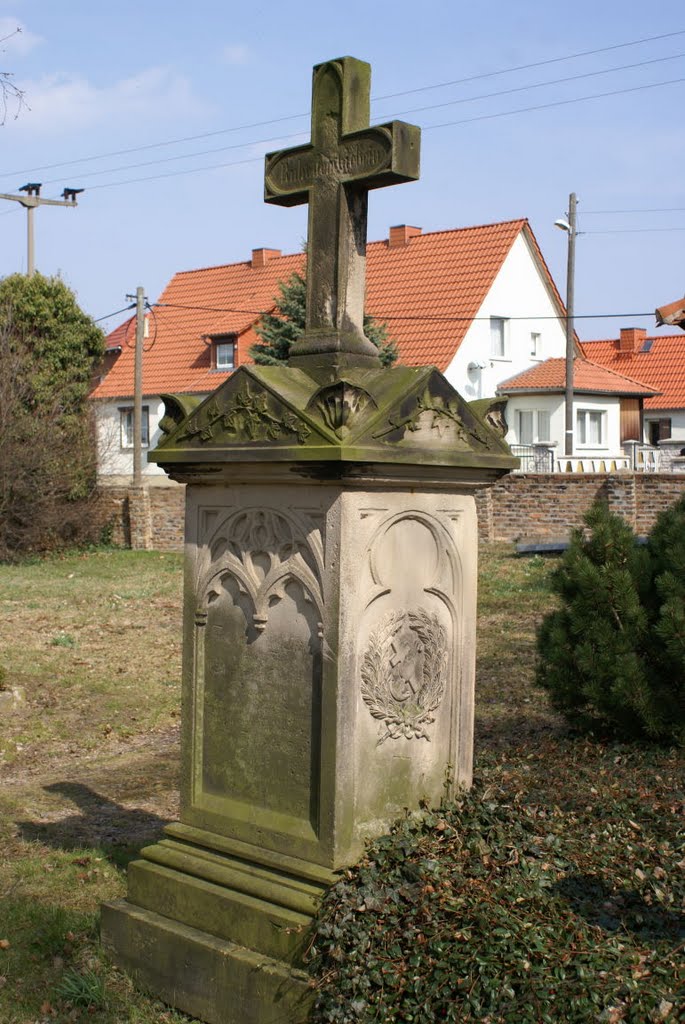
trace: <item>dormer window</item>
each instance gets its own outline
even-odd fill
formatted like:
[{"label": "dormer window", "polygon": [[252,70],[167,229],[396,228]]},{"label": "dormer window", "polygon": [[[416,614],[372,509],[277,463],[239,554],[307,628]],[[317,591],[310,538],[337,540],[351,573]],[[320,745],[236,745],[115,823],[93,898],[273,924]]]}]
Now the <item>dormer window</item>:
[{"label": "dormer window", "polygon": [[214,370],[225,372],[235,370],[235,361],[236,347],[235,336],[232,335],[212,336],[212,360]]}]

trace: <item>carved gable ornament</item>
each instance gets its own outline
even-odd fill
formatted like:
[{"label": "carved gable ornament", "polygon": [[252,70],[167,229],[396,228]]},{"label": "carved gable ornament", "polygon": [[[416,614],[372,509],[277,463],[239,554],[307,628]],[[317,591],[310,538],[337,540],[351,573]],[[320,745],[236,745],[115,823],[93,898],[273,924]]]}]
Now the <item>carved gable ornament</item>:
[{"label": "carved gable ornament", "polygon": [[295,367],[243,366],[184,418],[180,418],[178,397],[168,395],[167,406],[174,405],[161,424],[169,431],[149,459],[167,467],[186,462],[222,462],[230,450],[232,459],[262,461],[398,462],[453,466],[478,466],[498,473],[512,469],[516,463],[503,440],[433,367],[412,368],[401,366],[385,369],[350,368],[337,380],[321,381]]}]

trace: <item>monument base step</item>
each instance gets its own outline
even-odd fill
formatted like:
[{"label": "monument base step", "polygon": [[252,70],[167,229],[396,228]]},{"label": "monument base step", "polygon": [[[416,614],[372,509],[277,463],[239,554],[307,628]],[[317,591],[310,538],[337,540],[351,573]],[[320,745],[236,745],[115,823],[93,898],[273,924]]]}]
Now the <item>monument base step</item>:
[{"label": "monument base step", "polygon": [[115,962],[129,973],[142,986],[166,1003],[209,1024],[306,1024],[312,1007],[314,994],[306,974],[282,962],[123,901],[102,905],[101,935],[103,947]]}]

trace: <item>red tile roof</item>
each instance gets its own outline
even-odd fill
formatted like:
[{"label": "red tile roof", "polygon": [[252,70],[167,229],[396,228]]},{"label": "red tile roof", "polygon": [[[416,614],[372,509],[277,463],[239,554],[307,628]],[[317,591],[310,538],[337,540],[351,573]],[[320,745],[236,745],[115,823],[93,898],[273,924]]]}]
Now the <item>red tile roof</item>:
[{"label": "red tile roof", "polygon": [[685,336],[679,334],[650,337],[645,337],[638,351],[619,351],[618,341],[613,339],[584,342],[582,346],[585,355],[603,366],[636,379],[647,382],[658,391],[658,396],[646,399],[644,404],[645,410],[656,409],[674,409],[685,408]]},{"label": "red tile roof", "polygon": [[[516,238],[523,231],[562,316],[564,307],[527,220],[520,220],[424,234],[411,234],[406,245],[389,245],[387,240],[368,244],[366,311],[388,324],[390,334],[398,343],[402,363],[434,365],[445,371],[484,300]],[[211,369],[210,350],[202,336],[233,333],[237,334],[237,365],[249,361],[248,348],[258,339],[253,328],[262,311],[272,309],[279,282],[304,269],[304,254],[270,257],[264,266],[254,267],[251,261],[178,273],[171,279],[154,310],[144,358],[144,394],[166,392],[210,392],[229,375]],[[133,326],[127,321],[108,336],[108,346],[122,345],[122,351],[92,394],[97,398],[129,396],[133,389]]]},{"label": "red tile roof", "polygon": [[[576,358],[574,362],[573,383],[574,391],[584,393],[631,395],[654,395],[655,389],[586,359]],[[551,358],[499,384],[498,391],[502,394],[510,394],[516,392],[559,392],[565,390],[566,366],[565,358]]]}]

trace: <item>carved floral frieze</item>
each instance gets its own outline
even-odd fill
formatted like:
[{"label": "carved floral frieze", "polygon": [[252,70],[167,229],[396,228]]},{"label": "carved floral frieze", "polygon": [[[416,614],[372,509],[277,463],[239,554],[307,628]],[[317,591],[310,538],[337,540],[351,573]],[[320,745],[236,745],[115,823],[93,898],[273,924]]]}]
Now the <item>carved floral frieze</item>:
[{"label": "carved floral frieze", "polygon": [[416,396],[413,407],[407,415],[390,417],[384,427],[373,435],[375,440],[390,439],[389,435],[401,431],[404,438],[407,431],[412,432],[422,431],[427,428],[439,439],[449,431],[449,443],[457,443],[466,449],[471,447],[474,441],[479,448],[491,448],[491,439],[475,422],[471,425],[465,423],[457,402],[449,401],[438,395],[433,395],[428,388],[422,394]]},{"label": "carved floral frieze", "polygon": [[305,444],[312,429],[292,412],[274,407],[266,392],[252,390],[247,382],[238,391],[227,399],[214,398],[187,421],[185,428],[176,438],[177,442],[194,438],[203,443],[212,440],[249,441],[275,441],[293,434],[299,444]]}]

